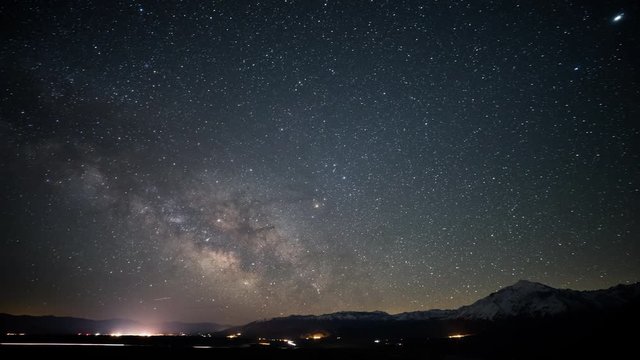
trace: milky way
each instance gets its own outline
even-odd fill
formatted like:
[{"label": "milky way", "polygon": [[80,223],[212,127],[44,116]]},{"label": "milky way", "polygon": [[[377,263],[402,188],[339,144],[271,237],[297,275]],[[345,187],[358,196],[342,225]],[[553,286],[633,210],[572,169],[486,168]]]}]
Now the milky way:
[{"label": "milky way", "polygon": [[381,310],[392,312],[461,306],[523,278],[559,287],[590,289],[639,280],[640,128],[639,5],[632,1],[574,2],[350,1],[71,2],[7,1],[0,4],[3,28],[0,46],[0,118],[1,164],[0,312],[153,320],[214,321],[233,324],[292,313],[321,313],[343,310]]}]

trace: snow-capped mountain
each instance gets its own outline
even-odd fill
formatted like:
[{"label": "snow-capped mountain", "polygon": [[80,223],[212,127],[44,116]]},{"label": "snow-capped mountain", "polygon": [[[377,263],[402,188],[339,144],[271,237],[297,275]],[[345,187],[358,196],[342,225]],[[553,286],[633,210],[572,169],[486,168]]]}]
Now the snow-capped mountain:
[{"label": "snow-capped mountain", "polygon": [[640,298],[640,284],[626,286],[622,285],[605,290],[587,291],[578,291],[567,289],[557,289],[539,283],[522,280],[515,284],[494,293],[470,305],[459,308],[452,317],[460,319],[489,320],[505,319],[515,317],[538,318],[552,317],[560,314],[573,313],[601,310],[622,306]]},{"label": "snow-capped mountain", "polygon": [[572,309],[586,309],[589,305],[580,292],[569,290],[556,289],[539,283],[521,280],[515,284],[492,294],[470,305],[461,307],[455,314],[456,318],[493,320],[519,316],[530,317],[543,317],[556,315]]},{"label": "snow-capped mountain", "polygon": [[504,288],[469,305],[453,310],[435,310],[408,312],[392,315],[382,311],[366,312],[340,312],[321,315],[295,315],[254,322],[239,328],[229,330],[261,336],[267,334],[290,335],[301,334],[321,330],[331,333],[353,332],[363,334],[369,332],[379,334],[385,333],[411,336],[419,332],[436,336],[444,334],[452,328],[471,330],[480,329],[499,320],[554,319],[564,315],[571,315],[583,318],[589,318],[594,315],[612,313],[637,309],[640,305],[640,283],[629,285],[620,285],[608,289],[591,291],[580,291],[554,288],[538,283],[523,280]]}]

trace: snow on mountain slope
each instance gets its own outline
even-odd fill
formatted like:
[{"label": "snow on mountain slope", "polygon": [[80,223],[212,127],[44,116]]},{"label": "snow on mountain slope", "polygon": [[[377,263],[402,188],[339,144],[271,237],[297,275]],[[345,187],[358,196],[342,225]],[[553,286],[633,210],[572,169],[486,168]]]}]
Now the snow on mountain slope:
[{"label": "snow on mountain slope", "polygon": [[609,289],[593,291],[579,291],[564,289],[557,289],[538,283],[521,280],[515,284],[492,294],[470,305],[461,307],[454,316],[454,318],[492,320],[514,317],[549,317],[570,312],[577,312],[610,308],[627,304],[631,299],[640,299],[640,289],[639,285],[622,286]]},{"label": "snow on mountain slope", "polygon": [[469,320],[493,320],[513,318],[531,318],[550,317],[567,313],[572,313],[588,311],[604,311],[618,308],[640,302],[640,283],[629,285],[620,285],[608,289],[589,291],[580,291],[565,289],[558,289],[534,282],[521,280],[471,304],[455,310],[437,310],[406,312],[393,315],[380,311],[367,312],[349,311],[339,312],[321,315],[294,315],[286,317],[262,320],[254,323],[277,321],[328,321],[332,322],[349,321],[415,321],[464,319]]}]

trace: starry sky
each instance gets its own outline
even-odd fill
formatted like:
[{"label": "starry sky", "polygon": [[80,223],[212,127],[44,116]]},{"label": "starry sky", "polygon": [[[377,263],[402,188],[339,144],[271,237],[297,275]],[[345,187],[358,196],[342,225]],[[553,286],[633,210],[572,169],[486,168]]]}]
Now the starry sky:
[{"label": "starry sky", "polygon": [[0,60],[0,312],[146,320],[213,321],[234,324],[294,313],[322,313],[344,310],[381,310],[389,312],[460,307],[522,278],[574,289],[596,289],[640,280],[640,25],[640,5],[635,1],[141,1],[15,1],[1,1]]}]

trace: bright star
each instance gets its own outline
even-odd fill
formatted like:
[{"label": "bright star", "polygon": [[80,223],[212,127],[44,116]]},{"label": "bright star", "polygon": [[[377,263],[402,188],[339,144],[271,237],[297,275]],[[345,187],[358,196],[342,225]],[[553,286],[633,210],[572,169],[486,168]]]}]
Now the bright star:
[{"label": "bright star", "polygon": [[614,22],[618,22],[623,19],[624,13],[619,13],[621,14],[618,14],[614,17],[612,21]]}]

